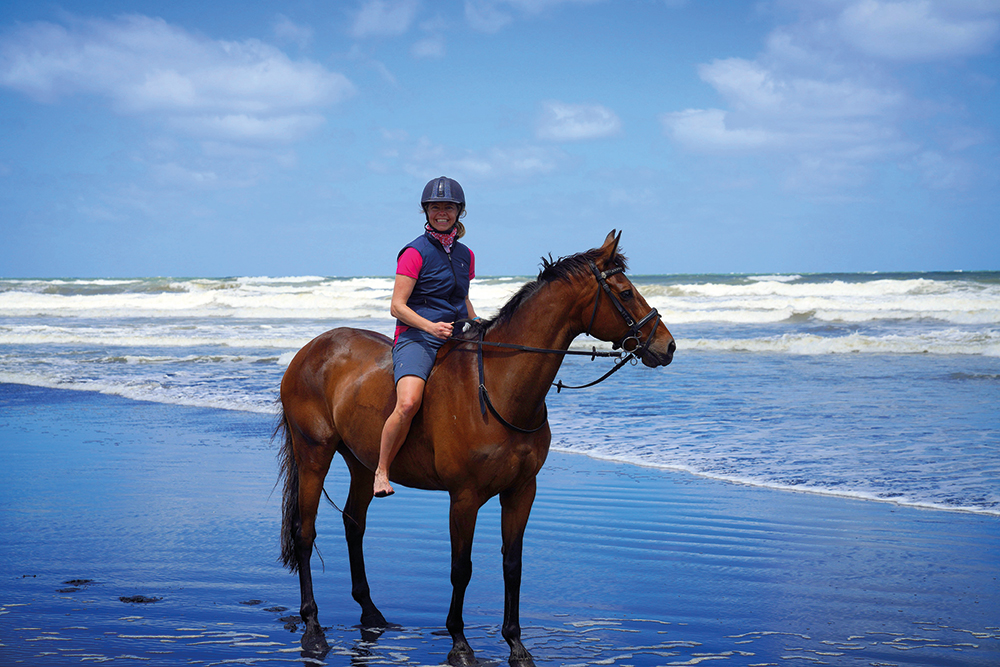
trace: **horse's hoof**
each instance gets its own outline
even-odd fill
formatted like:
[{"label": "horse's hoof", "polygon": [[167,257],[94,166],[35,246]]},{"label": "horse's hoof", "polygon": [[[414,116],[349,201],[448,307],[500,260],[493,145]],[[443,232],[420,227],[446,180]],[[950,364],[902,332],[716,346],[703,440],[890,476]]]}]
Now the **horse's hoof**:
[{"label": "horse's hoof", "polygon": [[362,613],[360,620],[361,626],[369,628],[387,628],[389,624],[379,610],[375,609],[372,611]]},{"label": "horse's hoof", "polygon": [[523,654],[517,655],[513,653],[509,656],[508,663],[513,667],[535,667],[535,664],[531,655],[525,651]]},{"label": "horse's hoof", "polygon": [[454,648],[449,652],[447,662],[453,667],[471,667],[479,664],[471,648],[465,647],[461,648]]},{"label": "horse's hoof", "polygon": [[309,657],[313,657],[323,659],[330,650],[330,647],[321,628],[313,630],[307,630],[303,635],[301,641],[301,646],[303,650]]},{"label": "horse's hoof", "polygon": [[515,641],[512,647],[508,661],[511,667],[534,667],[533,659],[531,655],[519,641]]}]

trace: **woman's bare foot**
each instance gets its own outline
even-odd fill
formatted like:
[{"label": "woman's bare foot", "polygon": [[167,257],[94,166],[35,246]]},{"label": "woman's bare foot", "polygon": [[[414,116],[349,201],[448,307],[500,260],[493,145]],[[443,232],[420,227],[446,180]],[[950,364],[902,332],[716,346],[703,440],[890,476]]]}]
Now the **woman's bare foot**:
[{"label": "woman's bare foot", "polygon": [[373,488],[373,495],[377,498],[383,498],[394,494],[394,490],[390,484],[386,473],[380,470],[376,470]]}]

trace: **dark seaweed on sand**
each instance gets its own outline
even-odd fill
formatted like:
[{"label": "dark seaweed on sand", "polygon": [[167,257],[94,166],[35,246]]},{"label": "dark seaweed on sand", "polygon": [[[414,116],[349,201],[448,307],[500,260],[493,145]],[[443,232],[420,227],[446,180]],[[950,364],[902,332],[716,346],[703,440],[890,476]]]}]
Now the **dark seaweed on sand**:
[{"label": "dark seaweed on sand", "polygon": [[149,597],[142,595],[136,595],[132,596],[123,596],[119,597],[119,600],[125,603],[140,604],[145,604],[154,603],[163,599],[162,597]]},{"label": "dark seaweed on sand", "polygon": [[66,593],[77,592],[83,588],[85,588],[95,582],[90,579],[72,579],[63,582],[61,582],[69,587],[59,589],[55,592]]}]

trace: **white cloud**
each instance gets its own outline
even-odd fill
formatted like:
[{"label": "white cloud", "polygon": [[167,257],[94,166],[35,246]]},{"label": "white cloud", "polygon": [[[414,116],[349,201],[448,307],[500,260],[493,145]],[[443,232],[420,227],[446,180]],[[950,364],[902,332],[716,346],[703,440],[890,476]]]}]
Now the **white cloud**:
[{"label": "white cloud", "polygon": [[445,45],[443,37],[439,35],[435,35],[421,40],[417,42],[411,47],[411,54],[418,58],[441,58],[445,56]]},{"label": "white cloud", "polygon": [[286,16],[279,14],[274,25],[274,32],[276,37],[280,42],[296,44],[299,48],[303,49],[307,47],[312,43],[313,37],[313,31],[312,27],[297,24]]},{"label": "white cloud", "polygon": [[1000,33],[1000,24],[996,17],[986,14],[981,3],[944,3],[927,0],[887,2],[864,0],[847,6],[837,20],[837,27],[844,40],[863,53],[878,58],[901,61],[926,61],[983,54],[991,51]]},{"label": "white cloud", "polygon": [[461,181],[465,178],[474,178],[482,180],[517,180],[554,172],[566,161],[565,153],[555,148],[534,146],[494,146],[475,150],[457,148],[431,142],[426,138],[411,140],[405,132],[382,130],[387,143],[379,158],[371,161],[368,167],[379,173],[390,173],[397,170],[425,179],[444,173],[450,174]]},{"label": "white cloud", "polygon": [[666,129],[675,141],[693,150],[730,149],[751,149],[777,144],[778,138],[759,128],[731,128],[726,125],[726,112],[718,109],[689,109],[684,111],[664,114],[662,120]]},{"label": "white cloud", "polygon": [[397,36],[406,33],[410,28],[415,18],[419,4],[417,0],[366,0],[356,16],[352,29],[352,34],[356,37],[360,38],[372,36]]},{"label": "white cloud", "polygon": [[19,26],[0,41],[0,85],[12,88],[40,101],[51,102],[76,94],[92,94],[107,98],[118,112],[164,118],[171,126],[203,129],[214,124],[232,139],[290,141],[303,135],[291,128],[316,127],[317,110],[351,96],[354,87],[344,76],[307,61],[293,61],[281,51],[256,39],[236,42],[214,40],[191,34],[160,19],[129,15],[112,21],[98,19],[73,21],[68,27],[43,22]]},{"label": "white cloud", "polygon": [[[530,14],[535,14],[540,13],[550,8],[566,4],[592,4],[596,2],[600,2],[603,0],[492,0],[492,4],[510,6],[522,12]],[[488,3],[491,0],[483,0]]]},{"label": "white cloud", "polygon": [[701,78],[714,87],[733,108],[733,121],[747,127],[758,126],[773,137],[792,135],[800,140],[809,139],[812,145],[825,140],[836,141],[845,126],[856,138],[862,124],[866,122],[879,122],[897,115],[906,98],[899,92],[884,89],[859,77],[821,78],[817,76],[796,76],[775,65],[768,66],[738,58],[715,60],[698,68]]},{"label": "white cloud", "polygon": [[553,172],[557,168],[560,161],[560,156],[550,151],[537,147],[525,146],[527,147],[495,147],[486,152],[484,163],[488,165],[487,174],[492,175],[504,175],[509,174],[516,177],[522,177]]},{"label": "white cloud", "polygon": [[786,102],[785,97],[779,89],[784,87],[782,82],[776,81],[773,73],[756,63],[738,58],[729,58],[715,61],[698,66],[699,76],[718,90],[722,95],[739,108],[766,109],[778,109]]},{"label": "white cloud", "polygon": [[510,24],[515,19],[515,15],[535,15],[556,6],[566,4],[589,4],[603,0],[465,0],[465,12],[466,20],[472,28],[484,32],[494,33]]},{"label": "white cloud", "polygon": [[554,141],[575,141],[607,137],[617,134],[621,128],[621,121],[614,112],[598,104],[570,104],[554,101],[544,102],[541,115],[537,125],[536,133],[539,138]]},{"label": "white cloud", "polygon": [[170,125],[192,136],[223,141],[253,141],[261,143],[292,143],[306,137],[325,122],[323,116],[316,114],[293,114],[264,119],[244,114],[232,114],[224,116],[204,116],[178,117],[170,121]]},{"label": "white cloud", "polygon": [[501,9],[496,2],[489,0],[465,0],[465,16],[467,21],[472,28],[482,32],[493,33],[497,32],[512,22],[513,18],[510,13]]},{"label": "white cloud", "polygon": [[[847,188],[864,186],[880,165],[895,165],[924,174],[925,183],[934,187],[959,187],[970,172],[960,158],[929,146],[943,133],[930,130],[929,117],[951,113],[949,104],[918,99],[913,86],[895,75],[902,62],[920,68],[927,59],[942,63],[953,57],[985,52],[995,44],[997,3],[966,2],[936,3],[924,0],[905,2],[877,2],[873,0],[827,0],[790,6],[803,9],[800,22],[774,29],[757,59],[724,58],[698,66],[699,77],[714,88],[725,103],[721,108],[692,109],[660,115],[666,135],[689,152],[767,154],[769,165],[783,172],[783,182],[794,188]],[[981,137],[981,132],[952,130],[954,136]]]}]

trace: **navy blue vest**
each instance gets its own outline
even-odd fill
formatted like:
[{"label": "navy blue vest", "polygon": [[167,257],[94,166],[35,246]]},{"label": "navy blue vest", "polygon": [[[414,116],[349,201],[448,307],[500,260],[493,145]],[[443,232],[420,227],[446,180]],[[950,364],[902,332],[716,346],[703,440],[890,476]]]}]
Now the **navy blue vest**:
[{"label": "navy blue vest", "polygon": [[466,302],[470,284],[469,274],[472,257],[468,247],[455,240],[451,253],[446,253],[440,243],[425,233],[401,249],[399,256],[410,246],[422,255],[422,265],[414,288],[406,304],[417,313],[432,322],[452,322],[469,317]]}]

